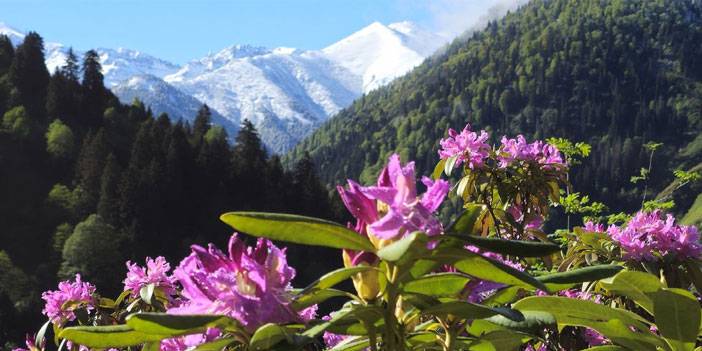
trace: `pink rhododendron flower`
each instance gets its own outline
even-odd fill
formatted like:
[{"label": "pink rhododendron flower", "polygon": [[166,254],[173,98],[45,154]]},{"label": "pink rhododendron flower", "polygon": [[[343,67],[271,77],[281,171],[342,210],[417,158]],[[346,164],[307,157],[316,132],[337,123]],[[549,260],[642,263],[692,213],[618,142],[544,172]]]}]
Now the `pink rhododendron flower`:
[{"label": "pink rhododendron flower", "polygon": [[179,314],[216,314],[227,315],[236,319],[249,331],[253,331],[263,324],[274,323],[302,322],[304,318],[291,308],[289,294],[290,282],[295,274],[295,270],[287,265],[285,253],[285,249],[279,249],[268,240],[258,239],[256,247],[247,247],[235,234],[230,238],[228,254],[224,253],[211,244],[206,248],[196,245],[192,245],[192,253],[184,259],[174,271],[174,276],[183,287],[182,294],[184,300],[180,306],[168,309],[168,313]]},{"label": "pink rhododendron flower", "polygon": [[438,208],[447,194],[450,186],[448,182],[444,180],[434,181],[424,176],[422,183],[427,187],[427,191],[420,198],[417,193],[414,162],[410,162],[403,167],[400,162],[399,155],[393,154],[390,158],[388,164],[381,173],[376,186],[362,187],[350,180],[348,189],[338,188],[343,201],[351,213],[360,220],[368,224],[368,230],[370,234],[381,239],[393,239],[415,231],[421,231],[431,236],[440,234],[443,230],[440,222],[433,214]]},{"label": "pink rhododendron flower", "polygon": [[167,274],[170,269],[170,265],[164,257],[160,256],[155,259],[146,258],[146,267],[142,267],[130,261],[126,263],[128,270],[127,276],[124,282],[124,291],[131,290],[132,297],[137,297],[142,288],[150,284],[154,284],[154,286],[161,289],[165,294],[170,296],[176,294],[176,290],[174,284],[174,278]]},{"label": "pink rhododendron flower", "polygon": [[[42,299],[46,302],[42,313],[46,315],[53,323],[60,326],[69,321],[73,321],[76,317],[74,311],[83,307],[89,311],[95,308],[95,301],[93,295],[95,292],[95,286],[86,282],[82,282],[79,274],[76,274],[75,282],[67,281],[60,282],[56,291],[47,291],[42,294]],[[71,304],[67,304],[70,300]]]},{"label": "pink rhododendron flower", "polygon": [[589,232],[593,232],[602,233],[606,232],[606,228],[603,224],[597,223],[597,224],[592,221],[587,221],[584,226],[584,230]]},{"label": "pink rhododendron flower", "polygon": [[203,334],[194,334],[177,337],[175,338],[165,339],[160,342],[160,351],[184,351],[193,349],[199,345],[216,340],[221,334],[220,330],[216,328],[208,328]]},{"label": "pink rhododendron flower", "polygon": [[677,225],[673,216],[668,214],[664,219],[660,210],[651,212],[639,211],[625,226],[619,227],[613,225],[608,228],[607,232],[619,245],[624,251],[624,258],[640,261],[645,260],[652,260],[656,258],[656,254],[673,257],[681,260],[689,258],[698,259],[702,253],[702,246],[699,241],[700,237],[697,228],[692,226]]},{"label": "pink rhododendron flower", "polygon": [[[331,349],[349,337],[348,335],[344,335],[332,333],[327,331],[325,331],[323,335],[323,339],[325,344],[327,347],[327,349]],[[328,315],[321,318],[324,319],[322,320],[329,321],[332,317]]]},{"label": "pink rhododendron flower", "polygon": [[548,167],[555,165],[566,165],[558,149],[553,145],[540,141],[536,141],[528,144],[523,135],[518,135],[516,139],[508,139],[505,135],[501,140],[501,145],[500,152],[498,156],[500,167],[504,168],[516,161],[528,161],[535,162],[543,166]]},{"label": "pink rhododendron flower", "polygon": [[440,141],[441,148],[438,152],[441,159],[446,159],[457,156],[455,164],[457,167],[465,161],[470,169],[474,169],[482,167],[486,158],[487,158],[491,149],[486,142],[489,137],[485,131],[481,130],[479,134],[471,130],[469,124],[459,133],[452,129],[448,131],[449,137]]},{"label": "pink rhododendron flower", "polygon": [[25,348],[16,348],[12,350],[15,351],[37,351],[44,350],[45,346],[45,340],[42,340],[42,344],[38,345],[37,344],[34,336],[28,335],[27,335],[25,339],[26,350]]},{"label": "pink rhododendron flower", "polygon": [[506,212],[510,214],[514,219],[515,221],[519,223],[523,226],[525,230],[534,229],[540,229],[543,225],[543,216],[540,214],[530,214],[525,216],[522,210],[517,205],[513,205],[508,208]]}]

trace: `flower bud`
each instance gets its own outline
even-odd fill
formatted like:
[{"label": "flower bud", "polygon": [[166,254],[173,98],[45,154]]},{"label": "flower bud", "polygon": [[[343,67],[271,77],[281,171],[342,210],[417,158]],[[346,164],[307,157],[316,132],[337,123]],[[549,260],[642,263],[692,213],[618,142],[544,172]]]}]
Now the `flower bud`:
[{"label": "flower bud", "polygon": [[[357,293],[364,301],[370,301],[376,299],[380,293],[379,272],[374,269],[369,270],[357,273],[352,276],[352,280]],[[376,267],[378,265],[379,261],[378,257],[371,253],[361,251],[343,250],[342,255],[345,267],[368,266]]]}]

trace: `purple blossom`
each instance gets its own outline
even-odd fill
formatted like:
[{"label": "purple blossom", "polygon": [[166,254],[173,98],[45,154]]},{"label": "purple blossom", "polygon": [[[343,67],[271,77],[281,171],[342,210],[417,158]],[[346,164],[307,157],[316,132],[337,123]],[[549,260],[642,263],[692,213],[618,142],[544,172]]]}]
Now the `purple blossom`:
[{"label": "purple blossom", "polygon": [[218,338],[221,334],[220,330],[216,328],[208,328],[204,333],[198,334],[194,334],[167,339],[165,339],[160,342],[160,351],[183,351],[195,348],[199,345],[212,341]]},{"label": "purple blossom", "polygon": [[599,223],[595,223],[592,221],[587,221],[584,226],[584,230],[589,232],[604,233],[606,232],[606,229],[604,225]]},{"label": "purple blossom", "polygon": [[[420,198],[417,194],[414,162],[410,162],[403,167],[400,162],[399,155],[393,154],[390,158],[388,164],[379,177],[377,186],[373,186],[358,188],[352,188],[348,191],[343,190],[342,198],[353,198],[353,201],[344,200],[346,204],[362,204],[362,206],[353,206],[348,208],[352,212],[362,212],[358,218],[369,224],[368,229],[369,233],[381,239],[394,239],[407,233],[421,231],[431,236],[440,234],[443,230],[440,222],[433,214],[443,201],[449,190],[450,185],[446,180],[440,180],[434,181],[426,177],[422,177],[422,183],[427,187],[427,191]],[[369,203],[366,199],[377,201],[375,212],[369,207]],[[364,211],[356,211],[361,207]],[[379,207],[383,211],[377,211]],[[381,216],[379,220],[373,220]]]},{"label": "purple blossom", "polygon": [[174,285],[175,279],[167,274],[170,269],[170,265],[164,257],[160,256],[155,259],[148,257],[146,259],[146,267],[143,267],[129,261],[126,263],[128,270],[127,276],[124,282],[124,291],[130,290],[132,297],[138,297],[141,289],[150,284],[154,284],[155,287],[160,288],[168,296],[176,295],[176,289]]},{"label": "purple blossom", "polygon": [[661,256],[667,256],[681,260],[689,258],[698,259],[702,253],[702,246],[699,241],[699,234],[695,226],[677,225],[673,216],[668,214],[663,218],[661,210],[650,212],[640,211],[623,227],[610,226],[607,231],[610,236],[623,249],[625,258],[638,261],[655,259],[657,254]]},{"label": "purple blossom", "polygon": [[485,131],[481,130],[479,134],[471,130],[468,123],[459,134],[454,129],[449,129],[447,138],[440,141],[441,148],[438,152],[441,159],[447,159],[451,157],[456,157],[455,165],[458,166],[465,161],[468,165],[470,169],[474,169],[481,168],[488,157],[491,149],[486,142],[489,137]]},{"label": "purple blossom", "polygon": [[520,161],[535,162],[547,169],[555,165],[560,165],[565,166],[566,164],[563,160],[560,152],[555,146],[539,140],[528,144],[523,135],[518,135],[516,139],[508,139],[505,135],[501,140],[500,152],[498,158],[500,167],[504,168],[509,166],[516,161]]},{"label": "purple blossom", "polygon": [[229,242],[228,256],[211,244],[206,248],[195,245],[191,247],[192,253],[184,259],[174,271],[174,275],[183,287],[182,295],[184,300],[180,306],[168,309],[168,313],[179,314],[214,314],[227,315],[236,319],[249,331],[253,331],[263,324],[274,323],[302,322],[304,318],[291,308],[289,295],[290,282],[295,274],[295,270],[287,265],[285,253],[285,249],[280,249],[267,240],[259,238],[256,247],[247,247],[234,233]]},{"label": "purple blossom", "polygon": [[36,341],[34,336],[28,335],[26,335],[25,341],[26,349],[21,347],[13,349],[13,351],[37,351],[44,350],[45,346],[45,340],[42,340],[41,344],[37,345]]},{"label": "purple blossom", "polygon": [[[348,335],[344,335],[332,333],[327,331],[325,331],[323,335],[323,339],[325,344],[327,347],[327,349],[331,349],[349,337]],[[321,318],[324,319],[322,320],[329,321],[332,317],[328,315]]]},{"label": "purple blossom", "polygon": [[525,215],[518,205],[513,205],[508,208],[506,212],[510,214],[515,221],[523,226],[525,230],[533,230],[540,229],[543,225],[543,215],[536,213],[529,213]]},{"label": "purple blossom", "polygon": [[95,300],[93,296],[95,292],[95,286],[86,282],[82,282],[79,274],[76,274],[75,282],[67,281],[60,282],[56,291],[47,291],[42,294],[42,299],[46,302],[42,313],[46,315],[55,325],[61,326],[66,322],[75,320],[76,317],[74,311],[78,309],[84,308],[89,311],[95,308]]}]

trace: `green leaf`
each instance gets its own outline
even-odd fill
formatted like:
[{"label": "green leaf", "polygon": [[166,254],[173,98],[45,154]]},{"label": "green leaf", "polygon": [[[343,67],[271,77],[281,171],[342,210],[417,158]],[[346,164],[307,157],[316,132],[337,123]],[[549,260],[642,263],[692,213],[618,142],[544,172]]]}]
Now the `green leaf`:
[{"label": "green leaf", "polygon": [[446,229],[446,233],[453,236],[472,236],[480,234],[481,229],[480,220],[486,208],[484,205],[476,204],[464,204],[464,210],[454,222]]},{"label": "green leaf", "polygon": [[160,342],[147,342],[142,346],[141,351],[159,351],[160,349]]},{"label": "green leaf", "polygon": [[494,282],[501,283],[512,286],[520,286],[530,289],[534,288],[547,291],[547,287],[542,283],[531,276],[514,268],[497,261],[485,257],[478,254],[473,254],[453,264],[456,269],[473,277]]},{"label": "green leaf", "polygon": [[269,323],[260,327],[256,330],[249,343],[249,349],[254,350],[266,350],[270,349],[280,342],[285,341],[292,342],[291,332],[284,327]]},{"label": "green leaf", "polygon": [[436,180],[440,178],[444,170],[444,168],[446,163],[446,159],[441,159],[437,164],[434,169],[432,173],[432,179]]},{"label": "green leaf", "polygon": [[141,299],[145,302],[150,305],[152,304],[152,298],[154,294],[155,284],[151,283],[141,288],[139,292]]},{"label": "green leaf", "polygon": [[369,348],[370,343],[367,337],[351,337],[344,340],[338,344],[333,347],[330,351],[359,351]]},{"label": "green leaf", "polygon": [[506,287],[498,290],[494,293],[481,302],[481,303],[489,306],[510,304],[515,301],[520,297],[520,293],[523,291],[523,287],[514,286]]},{"label": "green leaf", "polygon": [[460,301],[451,301],[435,305],[425,309],[422,312],[426,314],[442,317],[450,315],[456,316],[465,319],[479,319],[488,318],[497,315],[501,315],[509,319],[516,321],[523,321],[524,319],[523,315],[518,311],[506,308],[494,308],[477,304]]},{"label": "green leaf", "polygon": [[630,311],[601,305],[591,301],[551,296],[533,296],[521,300],[514,304],[513,308],[522,311],[533,311],[550,313],[556,320],[559,326],[578,326],[592,328],[607,337],[616,344],[635,350],[646,350],[655,351],[657,347],[667,349],[667,345],[649,331],[648,325],[642,323],[639,316]]},{"label": "green leaf", "polygon": [[327,273],[306,287],[301,293],[303,294],[314,290],[321,289],[325,289],[330,288],[350,278],[355,274],[376,268],[369,266],[354,266],[356,267],[342,268],[338,269],[331,272]]},{"label": "green leaf", "polygon": [[224,338],[201,344],[194,348],[193,351],[221,351],[226,347],[237,342],[235,338],[230,337],[228,338]]},{"label": "green leaf", "polygon": [[519,321],[515,321],[504,317],[504,316],[499,315],[486,319],[486,321],[495,325],[505,328],[527,332],[536,332],[544,328],[556,325],[556,320],[550,313],[538,311],[522,311],[523,320]]},{"label": "green leaf", "polygon": [[521,346],[531,338],[527,335],[508,330],[497,330],[488,333],[482,336],[477,340],[470,344],[470,351],[515,351],[520,350]]},{"label": "green leaf", "polygon": [[86,326],[70,327],[62,330],[59,335],[59,338],[64,338],[71,341],[76,344],[97,348],[123,347],[141,344],[145,342],[151,342],[160,340],[169,337],[166,335],[148,334],[137,331],[126,325],[117,325],[113,326]]},{"label": "green leaf", "polygon": [[127,316],[126,321],[127,325],[137,331],[149,334],[167,335],[172,336],[197,333],[202,332],[211,327],[218,327],[230,330],[235,330],[240,329],[238,322],[227,316],[207,315],[176,315],[161,313],[138,313]]},{"label": "green leaf", "polygon": [[654,313],[656,325],[660,333],[676,351],[691,351],[694,349],[700,325],[701,309],[697,300],[690,292],[680,289],[670,289],[664,288],[652,294]]},{"label": "green leaf", "polygon": [[461,293],[470,279],[466,275],[455,273],[438,273],[425,276],[406,283],[404,285],[403,291],[411,293],[417,293],[430,296],[455,296]]},{"label": "green leaf", "polygon": [[254,236],[312,246],[323,246],[341,249],[348,249],[375,252],[375,248],[367,238],[343,226],[336,223],[316,218],[295,215],[254,212],[232,212],[221,215],[220,219],[235,229]]},{"label": "green leaf", "polygon": [[586,349],[582,351],[628,351],[627,349],[619,346],[613,345],[604,345],[600,346],[597,346]]},{"label": "green leaf", "polygon": [[413,257],[413,254],[426,251],[426,245],[428,241],[426,234],[419,232],[415,232],[406,236],[399,240],[381,248],[377,253],[378,257],[385,261],[394,262],[398,262],[401,260],[406,261],[411,261]]},{"label": "green leaf", "polygon": [[560,246],[555,244],[537,241],[507,240],[496,238],[490,238],[475,236],[467,236],[453,236],[470,244],[488,251],[505,255],[524,257],[542,257],[552,254],[561,250]]},{"label": "green leaf", "polygon": [[346,292],[340,290],[332,289],[316,289],[293,297],[292,308],[297,311],[301,310],[310,306],[321,303],[325,301],[330,298],[339,297],[347,297],[353,299],[354,296]]},{"label": "green leaf", "polygon": [[613,277],[600,281],[600,285],[611,293],[628,297],[652,315],[654,314],[653,305],[653,301],[649,295],[663,288],[663,286],[660,281],[656,276],[644,272],[632,271],[622,271]]},{"label": "green leaf", "polygon": [[456,161],[458,157],[458,155],[454,156],[452,156],[446,159],[445,164],[444,171],[447,176],[450,176],[455,166]]},{"label": "green leaf", "polygon": [[547,285],[550,289],[550,291],[556,291],[568,288],[575,284],[600,280],[613,276],[624,269],[622,266],[614,265],[599,265],[595,266],[590,266],[557,273],[539,276],[536,279]]}]

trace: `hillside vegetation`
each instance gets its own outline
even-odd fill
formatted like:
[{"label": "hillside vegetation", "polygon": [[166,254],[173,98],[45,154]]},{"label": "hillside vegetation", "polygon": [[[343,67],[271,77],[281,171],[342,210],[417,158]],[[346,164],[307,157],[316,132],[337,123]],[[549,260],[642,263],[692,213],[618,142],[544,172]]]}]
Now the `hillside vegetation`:
[{"label": "hillside vegetation", "polygon": [[[290,163],[309,153],[318,166],[322,179],[330,184],[357,177],[369,182],[392,151],[396,151],[405,159],[416,159],[419,173],[428,174],[433,168],[439,141],[449,127],[460,128],[468,121],[476,129],[484,128],[492,132],[494,144],[501,135],[522,133],[531,138],[562,137],[593,144],[592,156],[574,170],[571,180],[579,191],[583,191],[619,210],[631,210],[641,204],[641,187],[631,184],[629,179],[648,165],[648,153],[642,145],[652,141],[665,143],[654,155],[650,186],[659,191],[672,180],[671,170],[678,167],[689,168],[701,162],[700,139],[686,148],[700,133],[702,124],[702,2],[695,0],[574,1],[562,0],[537,0],[451,45],[406,76],[357,100],[296,147],[286,158]],[[677,198],[679,212],[690,206],[700,189],[696,188]]]}]

